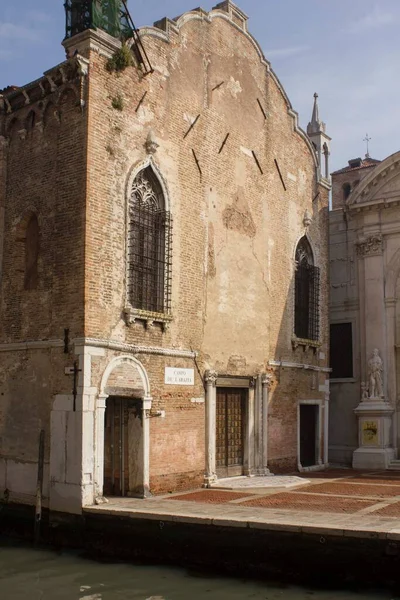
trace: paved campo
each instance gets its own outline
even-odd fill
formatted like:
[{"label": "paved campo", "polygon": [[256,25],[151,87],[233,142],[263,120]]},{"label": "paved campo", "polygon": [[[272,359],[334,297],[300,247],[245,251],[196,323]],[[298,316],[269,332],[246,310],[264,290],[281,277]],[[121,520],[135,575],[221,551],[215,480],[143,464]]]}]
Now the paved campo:
[{"label": "paved campo", "polygon": [[[97,513],[134,518],[193,523],[234,527],[245,527],[298,532],[339,535],[358,537],[374,537],[400,540],[400,472],[386,471],[354,471],[350,469],[333,469],[321,472],[290,476],[304,480],[304,485],[286,490],[269,486],[253,486],[249,477],[249,486],[241,485],[227,489],[200,489],[154,497],[145,500],[125,498],[109,498],[107,504],[86,508],[85,512]],[[275,478],[265,477],[270,480]]]}]

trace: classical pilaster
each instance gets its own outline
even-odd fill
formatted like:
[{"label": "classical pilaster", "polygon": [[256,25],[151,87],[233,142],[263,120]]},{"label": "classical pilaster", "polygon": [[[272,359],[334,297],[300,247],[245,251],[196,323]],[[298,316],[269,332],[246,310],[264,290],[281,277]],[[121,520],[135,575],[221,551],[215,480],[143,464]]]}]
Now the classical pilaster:
[{"label": "classical pilaster", "polygon": [[259,474],[265,475],[269,474],[268,463],[268,413],[269,393],[271,388],[272,382],[272,376],[268,374],[263,374],[261,379],[262,389],[262,419],[261,442],[261,473]]},{"label": "classical pilaster", "polygon": [[[363,379],[365,379],[366,369],[367,362],[372,351],[377,348],[381,351],[384,364],[388,364],[386,340],[384,286],[383,241],[381,234],[375,234],[357,241],[357,255],[359,259],[360,300],[363,302],[363,310],[365,327],[364,336],[365,341],[364,352],[361,354],[362,366],[361,370]],[[385,375],[384,388],[384,392],[385,398],[387,393],[387,381]],[[361,289],[364,293],[361,296]]]},{"label": "classical pilaster", "polygon": [[244,475],[250,476],[254,474],[254,453],[255,449],[254,444],[254,417],[255,395],[259,377],[255,377],[251,380],[248,395],[248,400],[246,416],[246,424],[247,430],[245,438],[244,465]]},{"label": "classical pilaster", "polygon": [[99,395],[99,396],[96,402],[95,423],[95,442],[96,446],[94,455],[95,457],[94,490],[95,498],[98,499],[103,497],[104,476],[104,428],[105,414],[107,395]]},{"label": "classical pilaster", "polygon": [[143,440],[142,449],[143,454],[142,458],[143,470],[143,496],[147,497],[151,495],[150,490],[150,412],[152,405],[152,397],[148,396],[143,398],[142,413]]},{"label": "classical pilaster", "polygon": [[206,392],[206,462],[205,485],[209,486],[217,480],[216,469],[216,383],[218,375],[216,371],[210,370],[205,372]]}]

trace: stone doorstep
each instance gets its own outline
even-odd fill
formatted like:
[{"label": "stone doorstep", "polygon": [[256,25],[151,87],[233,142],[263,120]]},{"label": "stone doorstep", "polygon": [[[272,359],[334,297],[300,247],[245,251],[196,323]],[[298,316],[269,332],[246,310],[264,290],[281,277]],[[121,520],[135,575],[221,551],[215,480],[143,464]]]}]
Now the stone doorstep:
[{"label": "stone doorstep", "polygon": [[312,483],[310,480],[294,476],[278,476],[252,476],[248,477],[244,476],[221,479],[215,483],[211,484],[210,489],[216,489],[234,491],[245,491],[253,494],[262,493],[266,490],[275,489],[285,489],[303,486]]}]

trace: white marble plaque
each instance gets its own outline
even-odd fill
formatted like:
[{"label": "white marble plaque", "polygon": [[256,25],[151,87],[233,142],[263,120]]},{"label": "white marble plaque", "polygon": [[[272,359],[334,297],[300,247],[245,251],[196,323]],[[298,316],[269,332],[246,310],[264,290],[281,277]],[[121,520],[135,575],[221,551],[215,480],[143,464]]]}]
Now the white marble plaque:
[{"label": "white marble plaque", "polygon": [[165,384],[173,385],[177,385],[190,386],[194,385],[194,369],[188,369],[165,367]]}]

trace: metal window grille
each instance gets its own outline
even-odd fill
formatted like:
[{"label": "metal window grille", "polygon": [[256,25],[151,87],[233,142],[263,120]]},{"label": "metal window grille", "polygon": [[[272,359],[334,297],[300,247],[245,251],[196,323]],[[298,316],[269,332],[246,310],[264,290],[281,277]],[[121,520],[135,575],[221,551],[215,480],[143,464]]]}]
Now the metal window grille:
[{"label": "metal window grille", "polygon": [[150,169],[146,169],[137,176],[133,185],[129,208],[128,261],[128,298],[134,308],[160,313],[169,313],[171,304],[172,223],[171,214],[161,206],[163,198],[160,190]]},{"label": "metal window grille", "polygon": [[298,249],[296,253],[297,265],[295,277],[295,335],[299,338],[318,341],[319,337],[319,308],[320,286],[320,271],[318,267],[313,266],[311,248],[306,240],[301,240]]}]

